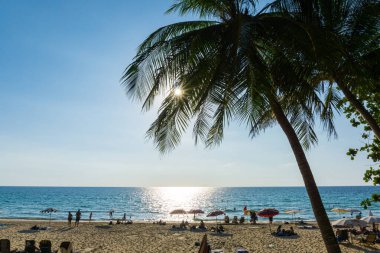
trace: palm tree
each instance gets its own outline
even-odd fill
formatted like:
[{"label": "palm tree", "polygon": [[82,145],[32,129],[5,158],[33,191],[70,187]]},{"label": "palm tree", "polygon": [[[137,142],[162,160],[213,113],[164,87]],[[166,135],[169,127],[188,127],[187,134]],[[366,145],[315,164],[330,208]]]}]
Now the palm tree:
[{"label": "palm tree", "polygon": [[[379,31],[380,23],[380,2],[376,0],[312,0],[308,1],[300,0],[277,0],[268,5],[274,13],[279,14],[286,18],[289,17],[301,23],[303,27],[309,36],[308,39],[314,48],[320,46],[319,50],[314,50],[311,55],[307,52],[311,58],[315,57],[314,52],[318,51],[317,60],[318,68],[324,78],[330,80],[335,81],[349,102],[368,123],[375,135],[380,141],[380,122],[377,122],[371,113],[365,106],[364,101],[361,101],[356,91],[360,86],[371,85],[379,85],[379,71],[380,67],[377,59],[380,57],[380,35]],[[305,52],[308,50],[301,49],[299,46],[299,51]],[[330,51],[325,50],[330,47]],[[330,56],[335,54],[335,58]]]},{"label": "palm tree", "polygon": [[[278,122],[289,140],[300,170],[319,226],[328,252],[340,252],[311,170],[303,150],[318,142],[313,128],[316,117],[323,123],[330,134],[335,133],[331,119],[335,103],[338,99],[332,88],[327,93],[327,100],[320,98],[324,95],[319,86],[312,85],[293,68],[293,59],[287,56],[275,39],[274,33],[279,23],[279,19],[264,13],[255,14],[255,0],[183,0],[178,2],[168,11],[177,11],[181,14],[197,13],[202,20],[177,23],[163,27],[154,32],[142,43],[134,60],[127,68],[122,78],[128,93],[133,99],[143,100],[143,110],[150,110],[155,99],[163,97],[158,116],[147,132],[147,136],[153,138],[160,152],[168,152],[179,144],[181,136],[187,129],[191,121],[195,119],[193,130],[196,144],[200,139],[208,146],[218,145],[222,141],[225,126],[233,120],[238,120],[249,126],[252,137]],[[176,96],[176,89],[182,89],[181,96]]]}]

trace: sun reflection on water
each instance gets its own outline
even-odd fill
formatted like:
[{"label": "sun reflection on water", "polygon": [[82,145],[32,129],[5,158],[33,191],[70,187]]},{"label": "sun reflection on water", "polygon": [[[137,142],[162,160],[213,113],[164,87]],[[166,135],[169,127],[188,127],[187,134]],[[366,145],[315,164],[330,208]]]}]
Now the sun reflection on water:
[{"label": "sun reflection on water", "polygon": [[209,197],[213,192],[213,188],[203,187],[158,187],[156,188],[151,188],[152,191],[150,195],[155,199],[150,201],[149,202],[150,206],[150,210],[154,210],[161,214],[163,214],[162,218],[166,219],[175,220],[180,220],[184,218],[183,216],[173,216],[169,215],[170,211],[177,209],[185,209],[187,212],[191,209],[195,209],[211,205]]},{"label": "sun reflection on water", "polygon": [[199,194],[203,192],[204,189],[196,187],[161,187],[163,188],[158,188],[159,193],[161,196],[163,201],[168,202],[169,202],[174,206],[180,206],[190,202],[194,199],[198,197]]}]

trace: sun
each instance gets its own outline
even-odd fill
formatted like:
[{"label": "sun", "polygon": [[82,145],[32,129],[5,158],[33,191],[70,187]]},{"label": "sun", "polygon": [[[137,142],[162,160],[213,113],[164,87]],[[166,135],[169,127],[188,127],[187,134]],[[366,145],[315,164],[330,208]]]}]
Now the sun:
[{"label": "sun", "polygon": [[183,90],[179,87],[178,87],[174,89],[174,95],[178,97],[182,96],[183,94]]}]

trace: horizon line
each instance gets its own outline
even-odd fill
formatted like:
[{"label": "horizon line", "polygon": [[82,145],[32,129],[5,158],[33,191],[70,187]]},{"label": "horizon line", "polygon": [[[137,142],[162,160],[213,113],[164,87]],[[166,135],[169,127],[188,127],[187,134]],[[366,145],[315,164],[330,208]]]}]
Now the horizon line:
[{"label": "horizon line", "polygon": [[[51,187],[62,188],[166,188],[186,188],[190,187],[199,188],[276,188],[293,187],[304,188],[306,187],[301,185],[285,186],[231,186],[68,186],[60,185],[56,186],[52,185],[0,185],[0,187],[36,187],[47,188]],[[376,185],[320,185],[316,187],[379,187]]]}]

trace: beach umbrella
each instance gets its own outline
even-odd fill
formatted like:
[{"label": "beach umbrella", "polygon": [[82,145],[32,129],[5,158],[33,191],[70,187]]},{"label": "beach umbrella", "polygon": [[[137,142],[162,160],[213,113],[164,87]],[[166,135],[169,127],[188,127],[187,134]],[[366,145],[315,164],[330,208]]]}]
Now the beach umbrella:
[{"label": "beach umbrella", "polygon": [[172,211],[171,210],[170,215],[184,215],[188,213],[183,209],[176,209]]},{"label": "beach umbrella", "polygon": [[179,215],[183,214],[183,215],[188,213],[183,209],[176,209],[170,212],[171,215]]},{"label": "beach umbrella", "polygon": [[51,214],[56,212],[59,210],[52,208],[48,208],[40,211],[42,213],[48,213],[50,217],[49,218],[49,224],[50,226],[51,218]]},{"label": "beach umbrella", "polygon": [[294,218],[295,214],[302,212],[300,211],[302,210],[297,209],[299,210],[294,210],[296,209],[292,210],[287,210],[283,212],[286,214],[292,215],[292,219],[294,222]]},{"label": "beach umbrella", "polygon": [[[271,218],[279,214],[279,211],[277,209],[271,208],[266,208],[268,209],[263,209],[261,210],[257,213],[260,217]],[[269,222],[269,227],[271,232],[271,222]]]},{"label": "beach umbrella", "polygon": [[365,227],[367,226],[367,222],[363,220],[354,219],[350,218],[343,218],[345,219],[340,219],[333,222],[332,223],[333,226],[352,227],[355,226],[363,227]]},{"label": "beach umbrella", "polygon": [[347,213],[348,212],[347,209],[339,208],[334,208],[330,211],[334,212],[339,213],[339,217],[341,213]]},{"label": "beach umbrella", "polygon": [[190,214],[194,214],[194,218],[195,220],[195,215],[198,214],[202,214],[205,212],[203,210],[199,209],[192,209],[186,213]]},{"label": "beach umbrella", "polygon": [[361,218],[361,220],[366,222],[369,223],[380,223],[380,217],[376,216],[367,216],[369,217],[365,217]]},{"label": "beach umbrella", "polygon": [[268,209],[263,209],[258,212],[257,214],[261,217],[270,218],[275,216],[279,214],[279,211],[277,209],[271,208],[266,208]]},{"label": "beach umbrella", "polygon": [[215,210],[213,211],[208,214],[207,213],[207,217],[215,217],[216,219],[216,225],[217,223],[217,216],[221,215],[225,215],[225,212],[220,210]]}]

